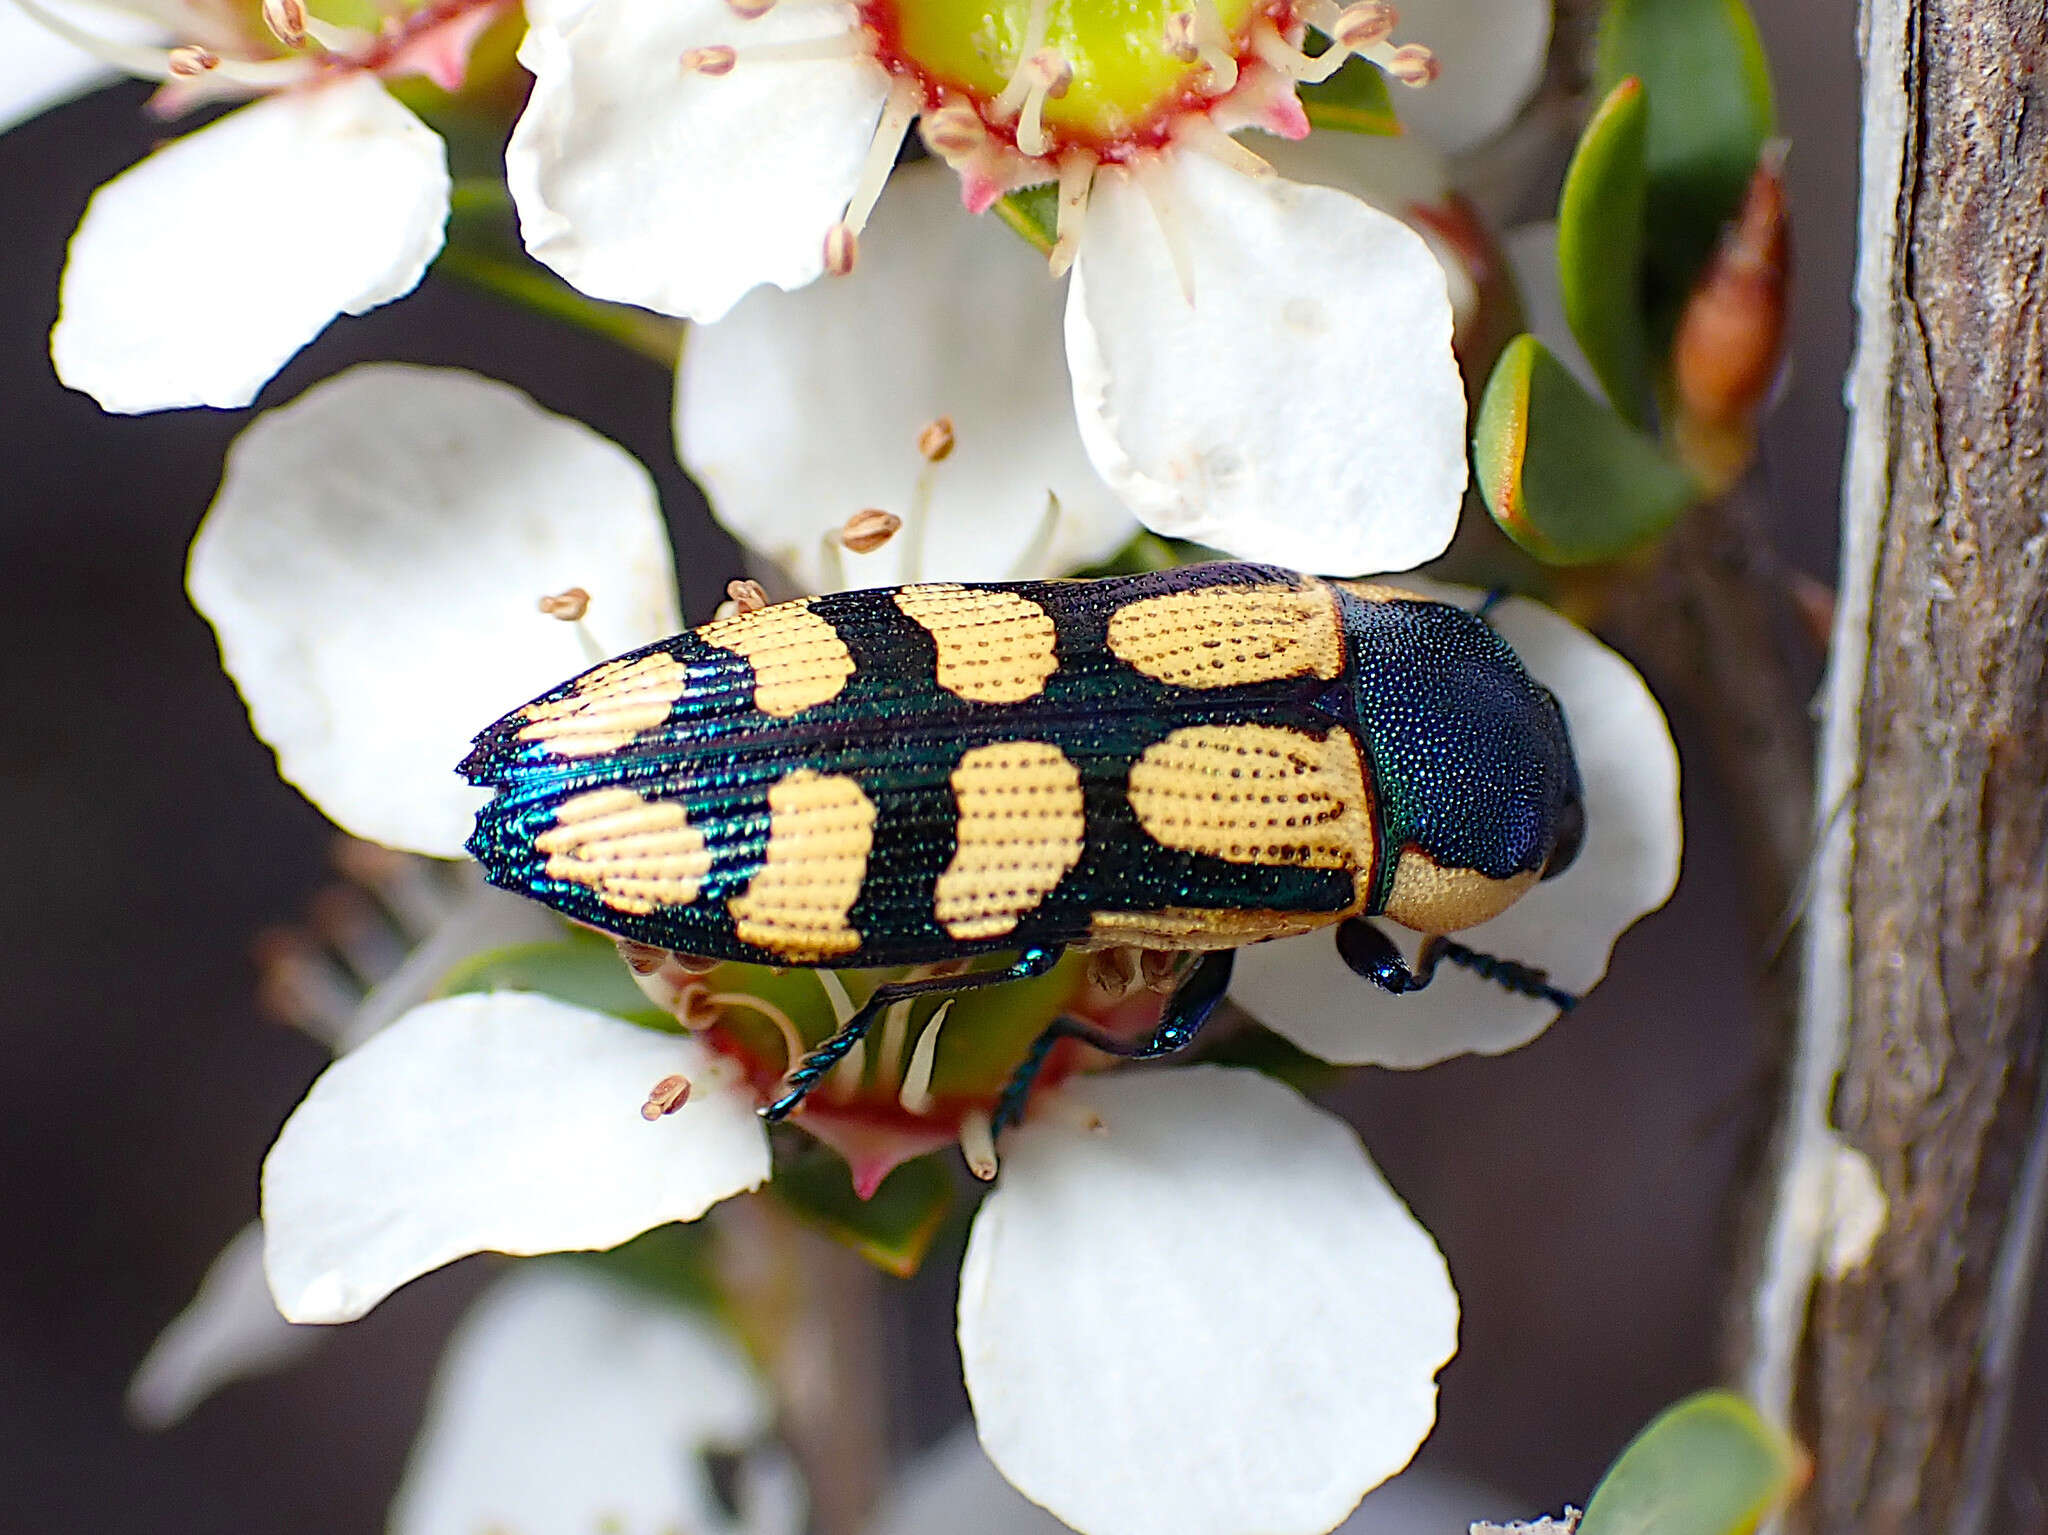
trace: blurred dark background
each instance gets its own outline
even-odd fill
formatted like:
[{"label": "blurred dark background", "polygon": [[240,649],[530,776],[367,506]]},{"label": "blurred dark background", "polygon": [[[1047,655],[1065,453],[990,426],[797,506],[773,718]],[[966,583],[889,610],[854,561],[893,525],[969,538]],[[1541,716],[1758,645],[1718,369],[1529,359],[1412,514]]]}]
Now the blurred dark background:
[{"label": "blurred dark background", "polygon": [[[49,114],[0,138],[0,411],[7,447],[0,479],[0,792],[10,877],[0,887],[0,942],[6,946],[0,1103],[0,1528],[101,1532],[350,1532],[378,1530],[448,1324],[488,1268],[477,1260],[412,1285],[290,1374],[230,1388],[169,1434],[139,1433],[121,1415],[126,1377],[226,1238],[255,1213],[257,1166],[278,1125],[324,1062],[317,1047],[258,1015],[248,946],[259,929],[297,916],[326,880],[330,828],[275,775],[182,592],[183,553],[245,412],[110,418],[54,381],[45,352],[65,240],[92,189],[145,151],[153,128],[126,86]],[[1682,719],[1673,722],[1688,757],[1686,869],[1676,900],[1622,941],[1610,979],[1587,1005],[1528,1050],[1412,1074],[1360,1073],[1340,1093],[1384,1168],[1445,1248],[1464,1300],[1463,1352],[1444,1375],[1441,1420],[1424,1460],[1474,1475],[1538,1509],[1583,1499],[1599,1469],[1654,1409],[1711,1378],[1717,1212],[1750,1098],[1753,1044],[1726,821]],[[1854,0],[1755,0],[1777,77],[1800,248],[1794,371],[1773,421],[1763,468],[1785,552],[1831,580],[1854,209]],[[738,560],[673,462],[665,372],[601,342],[431,278],[414,298],[332,328],[267,389],[270,406],[356,360],[380,357],[465,366],[511,382],[621,442],[655,472],[674,526],[691,617],[705,617]],[[964,1405],[951,1349],[950,1276],[939,1263],[894,1303],[903,1342],[898,1442],[923,1443]]]}]

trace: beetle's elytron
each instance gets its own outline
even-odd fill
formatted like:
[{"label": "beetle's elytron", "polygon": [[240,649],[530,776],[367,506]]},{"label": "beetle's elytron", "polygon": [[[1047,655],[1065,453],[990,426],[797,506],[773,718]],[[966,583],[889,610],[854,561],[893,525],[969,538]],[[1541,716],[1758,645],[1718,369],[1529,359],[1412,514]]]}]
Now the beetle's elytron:
[{"label": "beetle's elytron", "polygon": [[[1186,1045],[1226,990],[1235,946],[1332,925],[1350,967],[1393,993],[1425,985],[1439,957],[1468,965],[1513,990],[1571,1004],[1539,971],[1463,948],[1443,936],[1491,918],[1574,858],[1585,828],[1579,776],[1559,704],[1480,617],[1391,588],[1226,563],[1099,580],[895,587],[804,599],[722,619],[593,668],[486,729],[461,770],[495,791],[469,844],[493,881],[610,933],[685,955],[774,965],[895,966],[1010,951],[1010,966],[887,985],[791,1072],[768,1117],[785,1117],[894,1000],[1043,973],[1068,948],[1132,947],[1194,954],[1151,1039],[1119,1040],[1068,1020],[1052,1025],[1017,1070],[997,1118],[1015,1120],[1045,1053],[1062,1036],[1135,1057]],[[1433,935],[1413,972],[1372,917]]]}]

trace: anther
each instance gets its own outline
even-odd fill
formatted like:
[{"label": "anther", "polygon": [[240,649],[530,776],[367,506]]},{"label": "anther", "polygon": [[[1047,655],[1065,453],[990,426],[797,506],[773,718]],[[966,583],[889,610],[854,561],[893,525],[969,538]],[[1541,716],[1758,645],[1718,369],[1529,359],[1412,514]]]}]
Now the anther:
[{"label": "anther", "polygon": [[1088,983],[1111,1001],[1120,1000],[1134,988],[1139,978],[1139,956],[1137,951],[1127,947],[1116,947],[1097,951],[1090,956],[1087,972]]},{"label": "anther", "polygon": [[1393,78],[1404,85],[1415,87],[1427,85],[1440,75],[1442,66],[1428,47],[1418,44],[1407,44],[1394,49],[1388,59],[1375,61]]},{"label": "anther", "polygon": [[1192,11],[1182,11],[1171,14],[1167,19],[1162,45],[1168,54],[1183,63],[1193,63],[1199,57],[1199,46],[1196,38],[1197,20]]},{"label": "anther", "polygon": [[726,589],[728,599],[732,605],[736,617],[759,611],[769,605],[765,588],[759,582],[749,579],[736,579],[729,582]]},{"label": "anther", "polygon": [[956,441],[955,427],[951,417],[942,415],[927,423],[920,431],[917,441],[918,452],[927,462],[936,463],[945,460],[953,451]]},{"label": "anther", "polygon": [[196,77],[218,68],[221,62],[220,56],[198,45],[185,45],[169,49],[166,59],[166,66],[172,75],[183,78]]},{"label": "anther", "polygon": [[729,45],[708,45],[688,48],[682,53],[680,61],[684,71],[713,77],[722,76],[731,72],[737,63],[737,51]]},{"label": "anther", "polygon": [[902,519],[897,515],[878,508],[868,508],[854,514],[843,526],[838,540],[850,553],[865,554],[878,550],[902,528]]},{"label": "anther", "polygon": [[926,145],[933,153],[948,161],[969,155],[984,145],[989,137],[986,127],[972,105],[955,99],[923,117],[920,122],[920,131]]},{"label": "anther", "polygon": [[591,600],[589,592],[581,587],[571,587],[559,593],[544,596],[539,599],[537,606],[541,613],[565,622],[578,622],[586,615]]},{"label": "anther", "polygon": [[730,10],[742,20],[755,20],[767,14],[774,6],[776,0],[727,0]]},{"label": "anther", "polygon": [[308,41],[307,12],[303,0],[263,0],[262,15],[266,24],[275,36],[287,47],[297,49],[305,47]]},{"label": "anther", "polygon": [[858,258],[859,238],[855,230],[847,222],[843,221],[834,225],[827,233],[824,245],[824,267],[827,274],[836,277],[846,276],[854,270]]},{"label": "anther", "polygon": [[616,939],[615,945],[621,958],[634,975],[643,977],[655,974],[662,966],[666,952],[656,947],[625,939]]},{"label": "anther", "polygon": [[1142,982],[1149,991],[1168,993],[1174,989],[1181,955],[1174,951],[1145,950],[1140,953],[1139,965]]},{"label": "anther", "polygon": [[960,1145],[970,1171],[981,1181],[992,1181],[997,1175],[999,1167],[994,1141],[991,1116],[983,1109],[973,1109],[963,1115],[960,1126]]},{"label": "anther", "polygon": [[688,1102],[692,1086],[687,1078],[678,1073],[666,1077],[654,1085],[641,1109],[641,1117],[648,1122],[654,1122],[679,1110]]},{"label": "anther", "polygon": [[1387,40],[1398,24],[1399,17],[1396,8],[1382,0],[1360,0],[1344,8],[1338,15],[1331,35],[1337,46],[1349,52],[1360,53]]}]

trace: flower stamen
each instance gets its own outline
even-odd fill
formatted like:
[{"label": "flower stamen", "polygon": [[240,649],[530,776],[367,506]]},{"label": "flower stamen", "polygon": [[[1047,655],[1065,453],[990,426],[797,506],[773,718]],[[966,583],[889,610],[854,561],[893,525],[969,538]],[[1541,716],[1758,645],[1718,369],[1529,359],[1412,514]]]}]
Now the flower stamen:
[{"label": "flower stamen", "polygon": [[1077,148],[1069,151],[1060,158],[1055,242],[1048,256],[1049,269],[1055,278],[1064,275],[1071,267],[1078,253],[1091,189],[1098,162],[1093,153]]},{"label": "flower stamen", "polygon": [[1056,49],[1041,49],[1018,74],[1030,80],[1024,99],[1021,113],[1014,131],[1019,152],[1029,158],[1040,158],[1047,153],[1049,146],[1043,123],[1043,109],[1046,101],[1065,97],[1073,78],[1072,66]]},{"label": "flower stamen", "polygon": [[890,541],[903,527],[903,519],[895,514],[879,508],[868,508],[856,513],[848,519],[840,531],[837,541],[848,551],[858,554],[872,553]]},{"label": "flower stamen", "polygon": [[565,622],[580,622],[588,610],[591,598],[587,590],[580,587],[570,587],[562,592],[541,597],[536,605],[541,613]]},{"label": "flower stamen", "polygon": [[843,276],[851,272],[858,260],[858,240],[897,161],[904,138],[923,105],[922,90],[912,81],[899,78],[892,83],[858,182],[843,219],[826,234],[825,265],[830,275]]},{"label": "flower stamen", "polygon": [[911,1055],[898,1096],[899,1106],[912,1115],[922,1116],[934,1106],[930,1090],[939,1033],[953,1006],[953,999],[948,998],[934,1013],[921,1032]]},{"label": "flower stamen", "polygon": [[1277,174],[1271,164],[1218,127],[1210,117],[1190,113],[1180,121],[1177,142],[1183,147],[1199,153],[1253,179],[1269,178]]},{"label": "flower stamen", "polygon": [[920,431],[917,442],[918,451],[928,464],[940,462],[952,454],[956,441],[955,428],[951,416],[941,415],[930,422]]},{"label": "flower stamen", "polygon": [[1003,124],[1017,117],[1035,83],[1032,66],[1044,48],[1049,26],[1049,0],[1031,0],[1024,38],[1019,53],[1019,64],[989,107],[989,118]]},{"label": "flower stamen", "polygon": [[960,1145],[970,1172],[981,1181],[991,1181],[997,1176],[999,1165],[993,1136],[992,1119],[987,1109],[975,1108],[962,1115],[960,1126]]},{"label": "flower stamen", "polygon": [[737,63],[737,50],[730,45],[708,45],[685,49],[680,58],[680,64],[684,71],[710,77],[718,77],[730,73]]},{"label": "flower stamen", "polygon": [[688,1078],[679,1074],[673,1074],[662,1079],[653,1086],[641,1108],[641,1117],[651,1123],[677,1112],[688,1102],[692,1086]]},{"label": "flower stamen", "polygon": [[1230,46],[1232,40],[1215,7],[1214,0],[1193,0],[1194,24],[1191,35],[1196,51],[1196,58],[1203,66],[1205,72],[1201,88],[1207,96],[1227,95],[1237,84],[1239,68]]}]

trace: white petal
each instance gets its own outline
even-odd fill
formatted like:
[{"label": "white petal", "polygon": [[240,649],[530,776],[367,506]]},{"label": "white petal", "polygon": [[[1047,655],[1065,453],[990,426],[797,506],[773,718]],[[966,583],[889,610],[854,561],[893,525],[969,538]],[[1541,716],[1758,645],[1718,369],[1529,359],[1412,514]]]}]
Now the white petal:
[{"label": "white petal", "polygon": [[472,957],[514,945],[559,939],[565,931],[558,916],[536,902],[477,882],[400,964],[369,990],[337,1036],[328,1041],[337,1054],[355,1049],[418,1005],[428,1000],[457,966]]},{"label": "white petal", "polygon": [[1061,1093],[1101,1115],[1101,1134],[1050,1121],[1029,1123],[1003,1142],[1001,1179],[975,1219],[961,1278],[959,1329],[965,1376],[984,1448],[1014,1486],[1086,1535],[1319,1535],[1341,1522],[1363,1493],[1403,1467],[1435,1419],[1435,1373],[1455,1350],[1457,1304],[1438,1248],[1378,1175],[1350,1128],[1272,1080],[1248,1071],[1195,1067],[1083,1080]]},{"label": "white petal", "polygon": [[1553,0],[1402,0],[1397,41],[1425,44],[1437,55],[1442,74],[1427,86],[1412,88],[1389,84],[1400,120],[1447,152],[1460,152],[1483,143],[1510,123],[1540,83],[1550,40]]},{"label": "white petal", "polygon": [[[1058,1535],[1069,1528],[1011,1487],[989,1461],[970,1425],[963,1424],[910,1464],[896,1481],[870,1529],[877,1535]],[[1501,1494],[1415,1468],[1376,1488],[1340,1527],[1336,1535],[1455,1535],[1479,1512],[1495,1512],[1516,1505]]]},{"label": "white petal", "polygon": [[[1244,557],[1335,575],[1405,569],[1440,554],[1454,530],[1466,477],[1465,400],[1450,345],[1452,318],[1443,272],[1420,238],[1398,221],[1343,193],[1273,178],[1256,182],[1197,154],[1180,154],[1160,162],[1151,185],[1176,233],[1169,237],[1144,189],[1123,172],[1099,175],[1069,297],[1066,344],[1081,435],[1097,467],[1148,527]],[[1193,302],[1183,289],[1170,248],[1176,239],[1184,252]]]},{"label": "white petal", "polygon": [[[0,133],[55,106],[121,78],[112,66],[37,22],[16,4],[0,4]],[[123,15],[95,13],[88,24],[93,32],[119,42],[139,42],[154,38],[155,28]]]},{"label": "white petal", "polygon": [[[525,1266],[489,1288],[453,1333],[388,1526],[393,1535],[471,1535],[495,1529],[527,1535],[651,1535],[658,1531],[689,1531],[699,1535],[794,1535],[803,1522],[787,1469],[757,1450],[741,1486],[742,1518],[735,1521],[722,1508],[704,1457],[707,1452],[745,1453],[770,1432],[771,1404],[739,1349],[695,1315],[563,1264]],[[749,1485],[774,1476],[780,1487]]]},{"label": "white petal", "polygon": [[[1583,781],[1587,822],[1584,847],[1568,871],[1538,885],[1499,918],[1456,935],[1470,948],[1544,968],[1556,986],[1582,995],[1604,975],[1614,943],[1629,926],[1667,901],[1677,879],[1681,846],[1676,753],[1661,709],[1630,663],[1547,607],[1526,599],[1508,599],[1490,617],[1536,677],[1557,693],[1567,719]],[[1345,969],[1327,932],[1242,950],[1230,992],[1234,1000],[1295,1043],[1329,1061],[1408,1068],[1426,1066],[1462,1053],[1499,1054],[1530,1042],[1558,1015],[1549,1003],[1514,995],[1446,962],[1425,991],[1391,998]],[[1443,600],[1475,605],[1478,594],[1417,581],[1402,583]],[[1390,922],[1384,926],[1412,959],[1420,939]]]},{"label": "white petal", "polygon": [[1523,225],[1507,233],[1502,245],[1522,303],[1525,329],[1535,334],[1597,400],[1605,391],[1571,331],[1565,315],[1557,257],[1557,223],[1552,219]]},{"label": "white petal", "polygon": [[[1060,289],[1046,278],[1043,260],[997,220],[962,215],[955,178],[942,166],[928,161],[898,172],[863,241],[862,262],[851,276],[792,293],[756,292],[720,324],[694,331],[683,353],[677,392],[678,450],[725,526],[811,592],[923,579],[1000,580],[1058,575],[1115,552],[1137,529],[1090,465],[1076,432],[1060,344]],[[870,506],[906,517],[907,530],[868,556],[847,554],[833,538],[848,516]],[[953,419],[957,445],[944,461],[928,466],[915,448],[921,429],[942,414]],[[1048,495],[1057,497],[1059,515],[1048,519]]]},{"label": "white petal", "polygon": [[[231,448],[221,488],[193,543],[187,590],[216,630],[225,665],[248,703],[255,732],[278,752],[279,771],[343,828],[368,839],[439,856],[459,856],[484,795],[455,774],[474,734],[502,714],[597,661],[680,629],[671,553],[651,479],[630,455],[580,424],[544,411],[514,389],[464,372],[383,364],[356,367],[258,419]],[[592,594],[587,619],[574,626],[539,613],[537,600],[573,586]]]},{"label": "white petal", "polygon": [[[507,147],[505,168],[528,251],[587,294],[704,321],[717,319],[757,283],[795,288],[821,275],[825,234],[843,213],[856,185],[889,86],[886,72],[867,58],[790,62],[747,58],[748,49],[844,33],[852,23],[851,9],[839,4],[782,6],[753,21],[741,20],[724,0],[591,0],[579,6],[549,6],[528,31],[519,59],[536,76],[532,93]],[[736,46],[740,64],[724,77],[694,75],[678,63],[685,49],[715,45]]]},{"label": "white petal", "polygon": [[[706,1047],[537,995],[509,993],[450,997],[418,1008],[325,1071],[285,1125],[264,1164],[263,1191],[268,1278],[281,1310],[294,1321],[338,1322],[358,1318],[405,1282],[463,1255],[486,1250],[519,1254],[608,1248],[660,1223],[695,1218],[724,1197],[758,1186],[768,1175],[768,1142],[750,1101]],[[650,1087],[680,1072],[696,1089],[680,1111],[649,1124],[639,1113]]]},{"label": "white petal", "polygon": [[164,147],[109,182],[94,195],[71,243],[50,347],[59,377],[114,412],[130,413],[198,405],[243,407],[281,366],[340,313],[360,313],[411,291],[441,247],[450,189],[443,144],[370,75],[353,74],[323,88],[292,91],[245,106]]},{"label": "white petal", "polygon": [[162,1430],[180,1421],[207,1397],[227,1383],[284,1368],[305,1355],[323,1334],[284,1321],[271,1297],[263,1272],[263,1227],[252,1221],[229,1242],[206,1272],[192,1300],[155,1340],[130,1383],[126,1400],[130,1414],[145,1427]]}]

